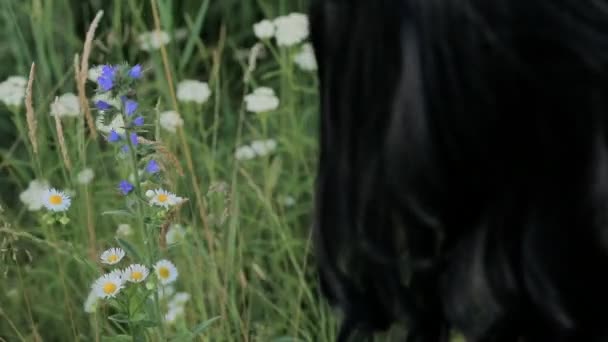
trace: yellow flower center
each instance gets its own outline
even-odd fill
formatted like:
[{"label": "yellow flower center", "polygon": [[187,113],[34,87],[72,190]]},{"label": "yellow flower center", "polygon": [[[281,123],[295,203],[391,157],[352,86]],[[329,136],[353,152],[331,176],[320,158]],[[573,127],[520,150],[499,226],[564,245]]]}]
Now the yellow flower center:
[{"label": "yellow flower center", "polygon": [[162,203],[166,202],[169,198],[169,196],[165,194],[159,194],[158,196],[158,200],[161,204]]},{"label": "yellow flower center", "polygon": [[54,194],[56,195],[50,195],[49,200],[50,204],[57,205],[58,205],[62,204],[63,200],[62,196]]},{"label": "yellow flower center", "polygon": [[131,278],[132,280],[137,281],[142,280],[143,276],[143,273],[138,271],[134,271],[133,273],[132,271]]},{"label": "yellow flower center", "polygon": [[113,294],[116,290],[117,289],[117,285],[113,283],[109,282],[103,285],[103,292],[107,295]]},{"label": "yellow flower center", "polygon": [[118,260],[118,256],[115,254],[111,254],[108,258],[108,262],[113,263],[117,262]]},{"label": "yellow flower center", "polygon": [[158,271],[160,277],[164,279],[168,278],[170,274],[170,272],[168,268],[166,267],[160,267]]}]

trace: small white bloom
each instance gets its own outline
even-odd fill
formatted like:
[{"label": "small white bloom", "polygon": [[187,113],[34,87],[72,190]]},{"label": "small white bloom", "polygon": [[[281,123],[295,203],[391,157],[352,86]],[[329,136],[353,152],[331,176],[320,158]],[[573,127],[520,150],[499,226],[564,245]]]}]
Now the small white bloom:
[{"label": "small white bloom", "polygon": [[183,316],[185,311],[183,306],[178,306],[180,307],[170,307],[168,311],[165,315],[164,317],[164,321],[169,324],[176,323],[177,319]]},{"label": "small white bloom", "polygon": [[56,115],[60,117],[76,117],[80,115],[80,105],[78,97],[72,93],[66,93],[54,99],[56,100],[51,104],[51,108],[50,115],[55,116]]},{"label": "small white bloom", "polygon": [[49,186],[48,182],[39,180],[32,180],[29,184],[27,189],[21,193],[19,197],[21,201],[27,206],[28,210],[32,211],[36,211],[40,210],[43,206],[44,200],[44,193],[48,190]]},{"label": "small white bloom", "polygon": [[307,43],[302,46],[300,51],[295,55],[294,60],[295,64],[301,69],[305,71],[314,71],[318,68],[312,44]]},{"label": "small white bloom", "polygon": [[130,282],[139,283],[143,281],[148,277],[149,271],[147,267],[143,265],[139,264],[132,264],[123,271],[123,275],[125,280]]},{"label": "small white bloom", "polygon": [[253,91],[253,93],[246,95],[244,99],[246,103],[246,107],[248,111],[258,113],[267,112],[272,111],[278,108],[279,104],[279,100],[272,89],[267,87],[259,87]]},{"label": "small white bloom", "polygon": [[151,32],[146,32],[139,35],[137,39],[138,44],[140,49],[146,51],[158,50],[164,45],[168,44],[170,42],[170,38],[169,34],[164,31],[149,31]]},{"label": "small white bloom", "polygon": [[281,197],[280,201],[283,205],[287,207],[291,207],[295,205],[296,203],[295,199],[291,196],[285,196]]},{"label": "small white bloom", "polygon": [[96,66],[89,69],[88,72],[87,76],[89,80],[93,82],[97,82],[98,78],[101,74],[101,73],[103,66],[101,65],[97,66]]},{"label": "small white bloom", "polygon": [[153,197],[155,194],[156,193],[152,190],[148,190],[145,192],[145,196],[149,198]]},{"label": "small white bloom", "polygon": [[178,127],[183,127],[183,120],[178,112],[172,111],[165,111],[160,114],[159,125],[164,129],[169,132],[174,133],[176,132]]},{"label": "small white bloom", "polygon": [[262,40],[267,39],[269,39],[273,37],[275,33],[275,25],[269,20],[265,19],[253,25],[253,27],[254,33],[256,37]]},{"label": "small white bloom", "polygon": [[166,285],[172,283],[177,279],[178,273],[177,269],[173,263],[168,260],[164,259],[159,261],[154,265],[154,269],[157,277],[162,285]]},{"label": "small white bloom", "polygon": [[122,278],[116,274],[105,274],[95,281],[93,285],[93,290],[99,298],[111,298],[116,296],[123,287],[124,285]]},{"label": "small white bloom", "polygon": [[170,297],[175,293],[175,289],[172,285],[168,285],[166,286],[160,285],[158,288],[158,293],[159,299],[169,298]]},{"label": "small white bloom", "polygon": [[254,150],[248,145],[244,145],[237,148],[235,152],[235,158],[238,160],[248,160],[252,159],[256,157],[256,154]]},{"label": "small white bloom", "polygon": [[168,307],[171,308],[178,307],[182,307],[190,300],[191,296],[189,293],[185,292],[177,292],[168,303]]},{"label": "small white bloom", "polygon": [[12,106],[16,107],[23,106],[25,95],[27,83],[27,79],[23,77],[19,76],[12,76],[7,78],[4,82],[0,83],[0,102],[4,102],[8,106]]},{"label": "small white bloom", "polygon": [[110,248],[102,253],[100,258],[102,263],[106,264],[111,265],[117,264],[119,262],[123,259],[125,255],[125,251],[123,249],[119,248]]},{"label": "small white bloom", "polygon": [[177,100],[184,102],[194,102],[200,104],[204,103],[210,98],[211,92],[208,83],[195,80],[183,80],[178,84],[177,89]]},{"label": "small white bloom", "polygon": [[299,13],[292,13],[288,15],[277,17],[274,21],[276,29],[275,37],[279,46],[292,46],[305,40],[309,34],[309,23],[308,18],[306,15]]},{"label": "small white bloom", "polygon": [[119,237],[120,236],[126,237],[132,235],[133,233],[131,226],[128,224],[119,224],[116,233]]},{"label": "small white bloom", "polygon": [[94,177],[94,171],[90,168],[85,168],[79,172],[77,176],[77,180],[79,184],[85,185],[90,183]]},{"label": "small white bloom", "polygon": [[276,150],[277,145],[276,141],[272,139],[267,139],[269,140],[260,140],[252,141],[250,145],[251,147],[255,152],[257,156],[264,156]]},{"label": "small white bloom", "polygon": [[182,199],[174,194],[167,191],[163,189],[157,189],[152,191],[154,191],[154,195],[150,197],[150,204],[167,208],[174,205],[181,203]]},{"label": "small white bloom", "polygon": [[96,292],[92,289],[86,299],[84,303],[84,309],[85,313],[93,313],[96,311],[99,298],[99,297]]},{"label": "small white bloom", "polygon": [[66,211],[70,207],[71,203],[71,199],[65,192],[57,190],[53,188],[51,188],[44,191],[42,195],[43,203],[44,207],[51,211],[58,212]]},{"label": "small white bloom", "polygon": [[175,244],[182,241],[185,237],[186,232],[185,230],[181,225],[177,224],[172,224],[170,228],[167,232],[165,237],[166,239],[167,244],[170,245]]}]

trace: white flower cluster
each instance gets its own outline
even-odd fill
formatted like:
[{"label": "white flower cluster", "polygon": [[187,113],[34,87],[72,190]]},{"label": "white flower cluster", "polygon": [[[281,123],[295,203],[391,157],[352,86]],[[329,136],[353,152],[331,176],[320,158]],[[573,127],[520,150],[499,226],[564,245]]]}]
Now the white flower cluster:
[{"label": "white flower cluster", "polygon": [[137,38],[137,42],[140,49],[146,51],[151,51],[160,49],[163,46],[169,43],[171,39],[168,33],[164,31],[152,31],[148,32],[141,33]]},{"label": "white flower cluster", "polygon": [[272,111],[277,109],[280,102],[278,98],[275,94],[273,89],[266,87],[259,87],[254,90],[253,93],[246,95],[244,99],[246,106],[247,111],[257,113],[262,113]]},{"label": "white flower cluster", "polygon": [[23,105],[23,101],[24,101],[27,83],[27,79],[23,77],[19,76],[12,76],[7,78],[4,82],[0,83],[0,102],[2,102],[9,106],[19,107]]},{"label": "white flower cluster", "polygon": [[238,160],[250,160],[259,157],[265,156],[275,151],[277,147],[277,142],[271,138],[267,140],[259,140],[253,141],[248,145],[244,145],[237,148],[235,152],[235,158]]},{"label": "white flower cluster", "polygon": [[198,104],[202,104],[206,102],[209,98],[211,94],[211,91],[207,83],[195,80],[188,80],[188,79],[180,82],[177,87],[177,100],[184,102],[193,102]]},{"label": "white flower cluster", "polygon": [[165,111],[160,114],[159,125],[165,130],[171,133],[176,133],[178,128],[183,126],[184,122],[179,113],[175,111]]},{"label": "white flower cluster", "polygon": [[263,40],[270,39],[274,36],[278,45],[281,46],[292,46],[300,43],[306,39],[309,35],[309,22],[308,18],[305,14],[297,13],[292,13],[285,16],[276,17],[273,21],[267,20],[263,20],[253,25],[255,36]]},{"label": "white flower cluster", "polygon": [[50,116],[68,117],[76,117],[80,115],[80,105],[78,97],[72,93],[66,93],[54,99],[56,100],[51,104]]}]

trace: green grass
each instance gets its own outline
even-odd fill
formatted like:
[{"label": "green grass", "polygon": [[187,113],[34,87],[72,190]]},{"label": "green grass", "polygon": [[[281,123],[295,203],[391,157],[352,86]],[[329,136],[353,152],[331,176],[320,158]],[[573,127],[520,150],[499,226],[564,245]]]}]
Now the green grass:
[{"label": "green grass", "polygon": [[[173,191],[190,199],[174,220],[188,227],[187,240],[176,246],[154,252],[175,261],[180,273],[176,287],[191,294],[184,320],[175,326],[148,329],[143,339],[158,340],[178,336],[177,332],[220,316],[193,339],[204,341],[332,341],[335,336],[335,319],[317,294],[309,236],[316,157],[317,111],[316,75],[298,70],[290,61],[295,49],[276,49],[259,63],[249,82],[243,82],[247,60],[235,58],[242,49],[250,48],[256,41],[250,26],[256,21],[295,11],[306,12],[306,1],[286,0],[158,0],[162,29],[172,33],[179,28],[188,28],[186,39],[167,44],[168,65],[174,85],[184,78],[208,81],[213,93],[210,100],[201,106],[179,103],[179,111],[185,121],[183,142],[178,135],[162,131],[155,137],[176,156],[185,175],[180,177],[175,166],[166,175]],[[92,283],[101,273],[101,266],[91,252],[117,246],[115,235],[117,224],[128,223],[137,228],[140,219],[101,214],[124,207],[125,199],[116,192],[116,184],[128,171],[118,166],[114,150],[102,138],[92,139],[81,118],[65,118],[63,123],[72,171],[62,162],[54,121],[48,112],[51,99],[67,91],[76,93],[73,64],[75,53],[82,53],[84,32],[98,9],[106,11],[97,32],[90,64],[130,62],[143,64],[148,70],[138,89],[142,105],[168,111],[174,106],[160,51],[142,52],[133,41],[137,34],[155,27],[149,0],[100,1],[60,0],[4,0],[0,2],[0,82],[12,75],[27,76],[32,61],[37,64],[34,95],[40,153],[34,156],[28,139],[24,108],[9,109],[0,104],[0,219],[0,341],[117,341],[124,328],[107,319],[110,309],[102,305],[95,315],[83,312],[83,304]],[[41,212],[29,212],[18,197],[32,179],[46,179],[54,187],[73,190],[76,196],[68,214],[72,222],[63,227],[44,225]],[[263,126],[259,116],[244,111],[242,97],[256,86],[272,86],[282,102],[278,110],[269,114]],[[279,147],[272,156],[238,163],[234,158],[234,148],[253,139],[276,138]],[[220,216],[227,211],[228,219],[222,224],[210,224],[213,238],[210,249],[202,218]],[[76,183],[76,173],[86,166],[95,170],[95,179],[87,188]],[[227,194],[207,193],[210,186],[221,181],[229,185]],[[139,250],[144,250],[142,233],[128,239]],[[296,205],[287,208],[279,199],[287,195],[296,198]],[[190,150],[193,173],[189,169],[186,147]],[[199,188],[204,205],[197,201],[195,188]],[[86,88],[89,95],[93,93],[93,83]],[[90,229],[96,233],[91,241]]]}]

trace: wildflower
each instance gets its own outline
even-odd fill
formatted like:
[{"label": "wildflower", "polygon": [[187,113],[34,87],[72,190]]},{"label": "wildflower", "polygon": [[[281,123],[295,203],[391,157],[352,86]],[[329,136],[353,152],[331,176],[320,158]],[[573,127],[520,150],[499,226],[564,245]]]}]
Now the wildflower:
[{"label": "wildflower", "polygon": [[267,39],[269,39],[273,37],[275,33],[275,25],[269,20],[265,19],[253,25],[253,27],[254,33],[257,38],[262,40]]},{"label": "wildflower", "polygon": [[150,160],[146,166],[145,171],[150,174],[154,174],[159,172],[160,170],[160,168],[156,160],[152,159],[153,160]]},{"label": "wildflower", "polygon": [[128,224],[126,224],[122,223],[124,224],[119,224],[117,228],[116,235],[126,237],[132,235],[133,233],[131,226]]},{"label": "wildflower", "polygon": [[133,264],[126,268],[123,273],[126,281],[134,282],[135,283],[139,283],[145,280],[148,276],[149,272],[148,268],[143,265],[139,264]]},{"label": "wildflower", "polygon": [[120,278],[123,282],[123,283],[125,282],[124,271],[118,268],[113,270],[108,274],[111,276]]},{"label": "wildflower", "polygon": [[205,103],[211,95],[211,91],[208,84],[206,82],[202,82],[195,80],[183,80],[178,84],[177,91],[177,100],[184,102],[194,102],[200,104]]},{"label": "wildflower", "polygon": [[127,154],[129,151],[129,146],[127,145],[125,145],[121,147],[121,152],[125,154]]},{"label": "wildflower", "polygon": [[13,106],[15,107],[22,106],[24,101],[27,83],[27,79],[23,77],[19,76],[12,76],[7,78],[4,82],[0,83],[0,102],[4,102],[8,106]]},{"label": "wildflower", "polygon": [[65,93],[57,98],[51,105],[51,109],[50,113],[51,117],[56,115],[60,117],[77,117],[80,113],[80,106],[78,97],[72,93]]},{"label": "wildflower", "polygon": [[136,133],[134,132],[133,131],[130,135],[131,144],[134,146],[136,146],[138,143],[138,137]]},{"label": "wildflower", "polygon": [[99,100],[95,102],[95,106],[96,106],[98,110],[103,110],[101,111],[107,110],[111,108],[111,106],[108,102],[101,100]]},{"label": "wildflower", "polygon": [[44,200],[44,193],[48,190],[49,186],[48,182],[41,180],[32,180],[29,184],[27,189],[21,193],[19,197],[22,203],[26,205],[28,210],[32,211],[36,211],[40,210],[43,206]]},{"label": "wildflower", "polygon": [[162,189],[156,189],[153,196],[151,196],[150,200],[150,204],[167,208],[178,203],[177,199],[179,198],[174,194]]},{"label": "wildflower", "polygon": [[301,42],[307,38],[309,34],[309,23],[308,18],[306,15],[299,13],[291,13],[290,15],[277,17],[274,22],[276,29],[275,35],[278,46],[292,46]]},{"label": "wildflower", "polygon": [[100,257],[102,263],[106,264],[111,265],[117,264],[119,262],[123,259],[125,255],[125,251],[123,249],[119,248],[110,248],[102,253]]},{"label": "wildflower", "polygon": [[120,291],[124,285],[122,278],[116,274],[105,274],[96,280],[93,285],[93,290],[99,298],[111,298],[116,296]]},{"label": "wildflower", "polygon": [[119,187],[119,189],[123,195],[128,195],[134,188],[134,186],[132,184],[125,180],[122,180],[119,184],[118,189]]},{"label": "wildflower", "polygon": [[260,87],[255,89],[253,93],[245,96],[246,107],[248,111],[258,113],[271,111],[277,109],[279,105],[279,99],[275,95],[274,91],[270,88],[266,87]]},{"label": "wildflower", "polygon": [[166,32],[162,31],[149,31],[151,32],[146,32],[139,35],[137,39],[138,44],[140,49],[145,51],[158,50],[162,46],[168,44],[170,41],[170,36]]},{"label": "wildflower", "polygon": [[172,245],[177,243],[183,240],[185,237],[186,232],[182,226],[178,224],[172,224],[167,232],[165,236],[166,242],[168,245]]},{"label": "wildflower", "polygon": [[101,67],[101,73],[97,80],[99,86],[102,90],[106,92],[111,90],[112,89],[114,85],[114,81],[116,74],[117,69],[115,66],[105,65]]},{"label": "wildflower", "polygon": [[154,195],[155,197],[155,192],[152,190],[148,190],[145,192],[145,196],[149,198],[153,197]]},{"label": "wildflower", "polygon": [[255,158],[256,154],[254,150],[250,147],[250,146],[246,145],[244,146],[238,147],[235,152],[235,158],[238,160],[249,160]]},{"label": "wildflower", "polygon": [[108,142],[113,143],[118,141],[122,138],[121,137],[115,130],[111,130],[107,138]]},{"label": "wildflower", "polygon": [[92,99],[95,104],[99,101],[103,101],[111,106],[116,108],[120,108],[120,100],[117,98],[112,96],[111,93],[100,93],[96,95],[92,97]]},{"label": "wildflower", "polygon": [[127,117],[130,117],[136,111],[138,107],[138,103],[135,101],[128,99],[124,101],[125,112],[126,112]]},{"label": "wildflower", "polygon": [[103,66],[96,66],[89,69],[88,72],[87,76],[90,81],[96,82],[101,74]]},{"label": "wildflower", "polygon": [[79,184],[85,185],[90,183],[94,177],[94,171],[90,168],[85,168],[79,172],[77,176],[77,180]]},{"label": "wildflower", "polygon": [[138,126],[143,126],[144,124],[144,118],[141,116],[140,116],[135,119],[134,119],[133,123],[134,125],[140,127]]},{"label": "wildflower", "polygon": [[182,307],[191,299],[191,295],[189,293],[185,292],[177,292],[168,303],[169,308],[176,307]]},{"label": "wildflower", "polygon": [[183,306],[180,306],[176,307],[170,307],[168,311],[165,315],[164,317],[164,321],[169,324],[175,323],[179,317],[183,316],[185,311]]},{"label": "wildflower", "polygon": [[94,290],[91,290],[84,303],[84,309],[85,313],[93,313],[96,311],[99,298]]},{"label": "wildflower", "polygon": [[177,112],[173,111],[166,111],[160,114],[159,124],[162,128],[169,132],[174,133],[176,132],[178,127],[183,127],[183,120]]},{"label": "wildflower", "polygon": [[168,260],[164,259],[157,262],[154,266],[155,272],[159,280],[162,285],[166,285],[172,283],[177,279],[178,273],[177,269],[173,263]]},{"label": "wildflower", "polygon": [[305,71],[314,71],[318,68],[312,45],[313,44],[307,43],[302,46],[300,51],[295,55],[294,60],[295,64],[301,69]]},{"label": "wildflower", "polygon": [[258,140],[251,142],[250,146],[255,152],[257,156],[264,156],[272,152],[276,149],[277,145],[276,141],[272,139],[267,139],[269,140]]},{"label": "wildflower", "polygon": [[57,190],[52,188],[46,190],[43,194],[43,205],[49,210],[56,212],[61,212],[65,211],[69,208],[71,204],[71,200],[69,196],[65,192]]},{"label": "wildflower", "polygon": [[142,77],[142,69],[141,65],[137,64],[130,69],[129,73],[129,77],[133,78],[134,79],[138,79]]}]

